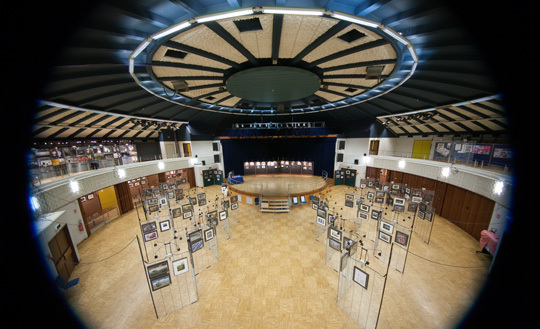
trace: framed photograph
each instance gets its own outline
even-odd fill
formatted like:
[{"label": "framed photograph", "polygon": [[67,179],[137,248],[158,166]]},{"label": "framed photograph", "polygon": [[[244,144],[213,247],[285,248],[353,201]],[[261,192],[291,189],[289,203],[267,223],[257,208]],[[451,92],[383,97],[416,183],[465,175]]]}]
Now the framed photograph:
[{"label": "framed photograph", "polygon": [[197,193],[197,198],[198,200],[205,199],[206,199],[206,194],[204,193],[199,193],[198,195]]},{"label": "framed photograph", "polygon": [[150,213],[159,211],[159,206],[157,205],[152,205],[148,207],[148,210]]},{"label": "framed photograph", "polygon": [[432,221],[433,213],[430,211],[426,211],[425,215],[425,219],[431,222]]},{"label": "framed photograph", "polygon": [[326,222],[325,218],[317,216],[317,223],[323,226],[326,226]]},{"label": "framed photograph", "polygon": [[356,266],[354,266],[353,275],[353,281],[355,282],[364,288],[367,289],[369,277],[369,274],[366,273]]},{"label": "framed photograph", "polygon": [[330,215],[329,213],[328,218],[328,224],[331,226],[333,226],[337,217],[337,215]]},{"label": "framed photograph", "polygon": [[173,271],[175,276],[188,272],[189,268],[188,260],[187,257],[184,257],[184,258],[172,262]]},{"label": "framed photograph", "polygon": [[231,204],[231,210],[236,210],[238,207],[238,202],[235,202]]},{"label": "framed photograph", "polygon": [[359,205],[359,209],[365,212],[369,212],[370,207],[369,205],[361,204]]},{"label": "framed photograph", "polygon": [[201,238],[200,240],[194,241],[190,243],[191,252],[193,253],[203,248],[204,244],[203,240]]},{"label": "framed photograph", "polygon": [[206,241],[208,241],[214,238],[214,230],[211,228],[204,231],[205,242]]},{"label": "framed photograph", "polygon": [[418,205],[419,204],[410,202],[408,205],[407,210],[409,212],[416,212],[417,208],[418,210]]},{"label": "framed photograph", "polygon": [[88,196],[87,194],[87,199],[90,200],[94,198],[94,194],[89,194]]},{"label": "framed photograph", "polygon": [[332,239],[328,239],[329,243],[329,246],[333,249],[334,249],[339,252],[341,252],[341,243],[337,241]]},{"label": "framed photograph", "polygon": [[153,279],[151,279],[151,282],[152,290],[155,291],[162,288],[170,285],[171,284],[170,275],[167,275],[165,276]]},{"label": "framed photograph", "polygon": [[230,200],[231,204],[234,203],[238,202],[238,196],[233,196],[229,198],[231,199]]},{"label": "framed photograph", "polygon": [[164,220],[166,221],[163,221],[159,223],[160,225],[161,232],[162,232],[166,231],[170,229],[170,221],[168,220]]},{"label": "framed photograph", "polygon": [[422,202],[422,197],[418,196],[414,196],[411,198],[411,202],[415,203],[419,203]]},{"label": "framed photograph", "polygon": [[402,232],[398,231],[396,231],[395,242],[404,246],[407,246],[408,241],[409,237],[410,236]]},{"label": "framed photograph", "polygon": [[403,198],[394,198],[394,205],[398,205],[403,206],[405,205],[405,199]]},{"label": "framed photograph", "polygon": [[173,190],[169,190],[167,193],[167,197],[168,199],[172,199],[175,198],[175,192]]},{"label": "framed photograph", "polygon": [[203,235],[202,233],[202,229],[198,229],[198,230],[191,232],[188,235],[189,239],[191,242],[202,239]]},{"label": "framed photograph", "polygon": [[193,211],[193,206],[190,204],[182,204],[182,212]]},{"label": "framed photograph", "polygon": [[318,205],[320,200],[319,199],[318,197],[314,196],[313,197],[312,195],[311,200],[313,204],[317,204]]},{"label": "framed photograph", "polygon": [[317,203],[313,203],[312,205],[312,209],[317,210],[318,210],[319,207]]},{"label": "framed photograph", "polygon": [[157,226],[156,222],[148,222],[150,223],[143,224],[141,225],[142,231],[144,234],[154,232],[152,231],[157,231]]},{"label": "framed photograph", "polygon": [[387,243],[391,243],[391,236],[383,232],[379,232],[379,239]]},{"label": "framed photograph", "polygon": [[152,205],[158,205],[158,199],[156,198],[149,198],[151,199],[147,199],[146,201],[149,206]]},{"label": "framed photograph", "polygon": [[157,231],[153,231],[155,232],[152,232],[144,234],[144,238],[145,242],[149,242],[150,241],[158,238],[158,236]]},{"label": "framed photograph", "polygon": [[222,204],[223,205],[223,209],[227,210],[230,206],[230,201],[228,200],[224,200]]},{"label": "framed photograph", "polygon": [[354,207],[354,201],[350,200],[345,200],[345,206],[348,207],[352,207],[350,208]]},{"label": "framed photograph", "polygon": [[392,235],[394,226],[386,222],[382,221],[381,220],[380,226],[380,230],[385,232]]},{"label": "framed photograph", "polygon": [[198,205],[201,206],[207,205],[205,204],[207,203],[206,199],[199,199],[198,201]]},{"label": "framed photograph", "polygon": [[317,208],[317,216],[326,218],[326,211],[323,209],[319,208],[318,210]]},{"label": "framed photograph", "polygon": [[167,274],[168,275],[163,276],[159,278],[151,279],[152,287],[152,291],[155,291],[164,287],[166,287],[170,285],[171,283],[171,276]]},{"label": "framed photograph", "polygon": [[159,204],[162,205],[166,205],[167,203],[167,198],[160,198],[159,200]]},{"label": "framed photograph", "polygon": [[418,213],[418,217],[422,219],[423,221],[425,218],[425,213],[423,211],[419,210]]},{"label": "framed photograph", "polygon": [[354,199],[354,195],[352,194],[345,194],[345,200],[348,200],[353,201]]},{"label": "framed photograph", "polygon": [[358,210],[357,215],[358,218],[364,220],[368,220],[369,218],[368,213],[361,210]]},{"label": "framed photograph", "polygon": [[218,215],[217,210],[213,210],[215,211],[211,211],[207,213],[208,218],[213,222],[213,221],[218,219]]},{"label": "framed photograph", "polygon": [[398,184],[392,184],[392,189],[397,190],[401,189],[400,188],[400,185]]},{"label": "framed photograph", "polygon": [[349,250],[355,242],[351,239],[344,236],[343,239],[343,247],[345,250]]},{"label": "framed photograph", "polygon": [[367,195],[367,199],[372,200],[374,199],[374,193],[372,192],[368,192]]},{"label": "framed photograph", "polygon": [[394,205],[394,211],[399,212],[404,212],[405,208],[403,205]]},{"label": "framed photograph", "polygon": [[337,241],[341,242],[342,232],[335,228],[333,228],[329,226],[328,233],[328,238],[333,239]]},{"label": "framed photograph", "polygon": [[371,218],[375,220],[378,220],[380,215],[380,212],[376,210],[372,210],[371,214]]},{"label": "framed photograph", "polygon": [[192,211],[187,211],[183,213],[183,218],[186,219],[191,218],[192,216]]},{"label": "framed photograph", "polygon": [[227,219],[228,215],[228,213],[225,209],[224,211],[220,211],[219,214],[219,220],[222,221],[226,219]]},{"label": "framed photograph", "polygon": [[169,274],[169,270],[168,261],[162,261],[162,262],[152,265],[148,266],[147,269],[149,278],[153,278],[165,276],[165,275]]},{"label": "framed photograph", "polygon": [[376,197],[374,202],[377,203],[383,203],[384,201],[384,197]]},{"label": "framed photograph", "polygon": [[181,208],[175,208],[171,210],[172,216],[172,218],[176,218],[181,216],[182,215]]}]

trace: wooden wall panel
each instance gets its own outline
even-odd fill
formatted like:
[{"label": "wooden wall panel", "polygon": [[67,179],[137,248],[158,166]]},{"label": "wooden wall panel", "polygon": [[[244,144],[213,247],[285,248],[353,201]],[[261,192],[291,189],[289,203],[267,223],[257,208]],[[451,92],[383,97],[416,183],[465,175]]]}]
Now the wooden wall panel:
[{"label": "wooden wall panel", "polygon": [[130,189],[127,182],[123,182],[123,183],[116,184],[114,187],[117,198],[119,209],[120,214],[123,214],[134,209],[132,197]]},{"label": "wooden wall panel", "polygon": [[390,174],[390,180],[394,182],[395,183],[402,183],[404,173],[399,171],[391,171]]},{"label": "wooden wall panel", "polygon": [[[468,190],[436,180],[407,173],[403,173],[396,171],[392,171],[388,174],[394,182],[406,184],[412,188],[424,188],[435,191],[435,198],[432,205],[435,209],[435,213],[452,222],[478,240],[480,239],[481,231],[488,228],[495,204],[495,202],[485,197]],[[366,167],[366,176],[376,178],[380,172],[380,168]]]}]

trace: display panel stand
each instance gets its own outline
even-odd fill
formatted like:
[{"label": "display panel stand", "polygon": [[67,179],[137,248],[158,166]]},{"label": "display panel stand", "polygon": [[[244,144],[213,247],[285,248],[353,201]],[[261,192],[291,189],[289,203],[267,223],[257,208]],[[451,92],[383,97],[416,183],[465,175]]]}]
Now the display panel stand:
[{"label": "display panel stand", "polygon": [[145,260],[139,236],[137,236],[140,254],[155,312],[157,318],[163,317],[180,309],[198,301],[198,293],[194,270],[191,262],[191,257],[188,252],[174,253],[164,259],[160,259],[150,262]]},{"label": "display panel stand", "polygon": [[345,254],[339,274],[337,301],[340,308],[365,329],[376,329],[383,300],[386,283],[387,275],[378,272],[362,262],[357,260]]}]

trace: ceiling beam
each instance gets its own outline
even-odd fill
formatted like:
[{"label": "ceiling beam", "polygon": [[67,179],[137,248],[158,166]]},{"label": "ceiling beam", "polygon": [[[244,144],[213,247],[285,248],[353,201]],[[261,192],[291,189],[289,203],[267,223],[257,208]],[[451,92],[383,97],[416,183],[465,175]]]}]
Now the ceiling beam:
[{"label": "ceiling beam", "polygon": [[300,62],[301,59],[328,40],[344,29],[352,23],[344,21],[340,21],[333,26],[312,42],[295,56],[292,61],[290,65],[294,65]]},{"label": "ceiling beam", "polygon": [[360,5],[355,8],[354,13],[355,15],[359,16],[364,17],[370,14],[387,3],[391,1],[392,0],[364,0]]},{"label": "ceiling beam", "polygon": [[204,7],[199,1],[193,0],[168,0],[171,2],[179,6],[183,10],[189,14],[194,16],[198,16],[204,13],[205,12]]},{"label": "ceiling beam", "polygon": [[240,52],[243,56],[247,58],[250,63],[254,65],[258,65],[258,59],[245,48],[240,42],[221,26],[218,22],[211,21],[204,24],[215,33],[228,43],[235,49]]},{"label": "ceiling beam", "polygon": [[240,66],[239,64],[233,61],[220,56],[213,53],[208,52],[204,50],[187,45],[183,44],[171,40],[167,40],[163,45],[167,47],[185,52],[193,54],[207,58],[233,67],[238,69]]},{"label": "ceiling beam", "polygon": [[271,56],[272,62],[276,62],[278,59],[279,55],[279,51],[281,40],[282,29],[283,23],[283,15],[281,14],[275,14],[273,17],[272,43],[272,51]]}]

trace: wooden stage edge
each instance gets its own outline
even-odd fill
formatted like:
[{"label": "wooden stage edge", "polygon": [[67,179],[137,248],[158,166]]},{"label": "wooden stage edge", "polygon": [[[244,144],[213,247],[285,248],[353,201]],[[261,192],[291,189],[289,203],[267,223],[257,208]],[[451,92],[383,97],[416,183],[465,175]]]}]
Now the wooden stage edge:
[{"label": "wooden stage edge", "polygon": [[[316,194],[328,188],[329,187],[334,185],[334,178],[327,178],[325,184],[321,187],[316,189],[305,191],[301,193],[294,193],[290,195],[292,197],[297,196],[303,196],[301,195],[307,196]],[[257,193],[254,193],[241,190],[234,187],[236,185],[242,185],[240,184],[236,184],[230,185],[227,178],[225,178],[229,191],[245,196],[253,197],[257,197],[261,196]],[[314,177],[314,175],[303,175],[287,174],[283,174],[283,176],[287,176],[310,177]],[[259,175],[247,175],[250,176],[254,176],[269,177],[281,174],[261,174]],[[265,199],[282,199],[288,196],[278,197],[280,196],[272,196],[270,197],[265,197]],[[242,197],[242,201],[246,200]],[[321,177],[320,175],[316,177]]]}]

